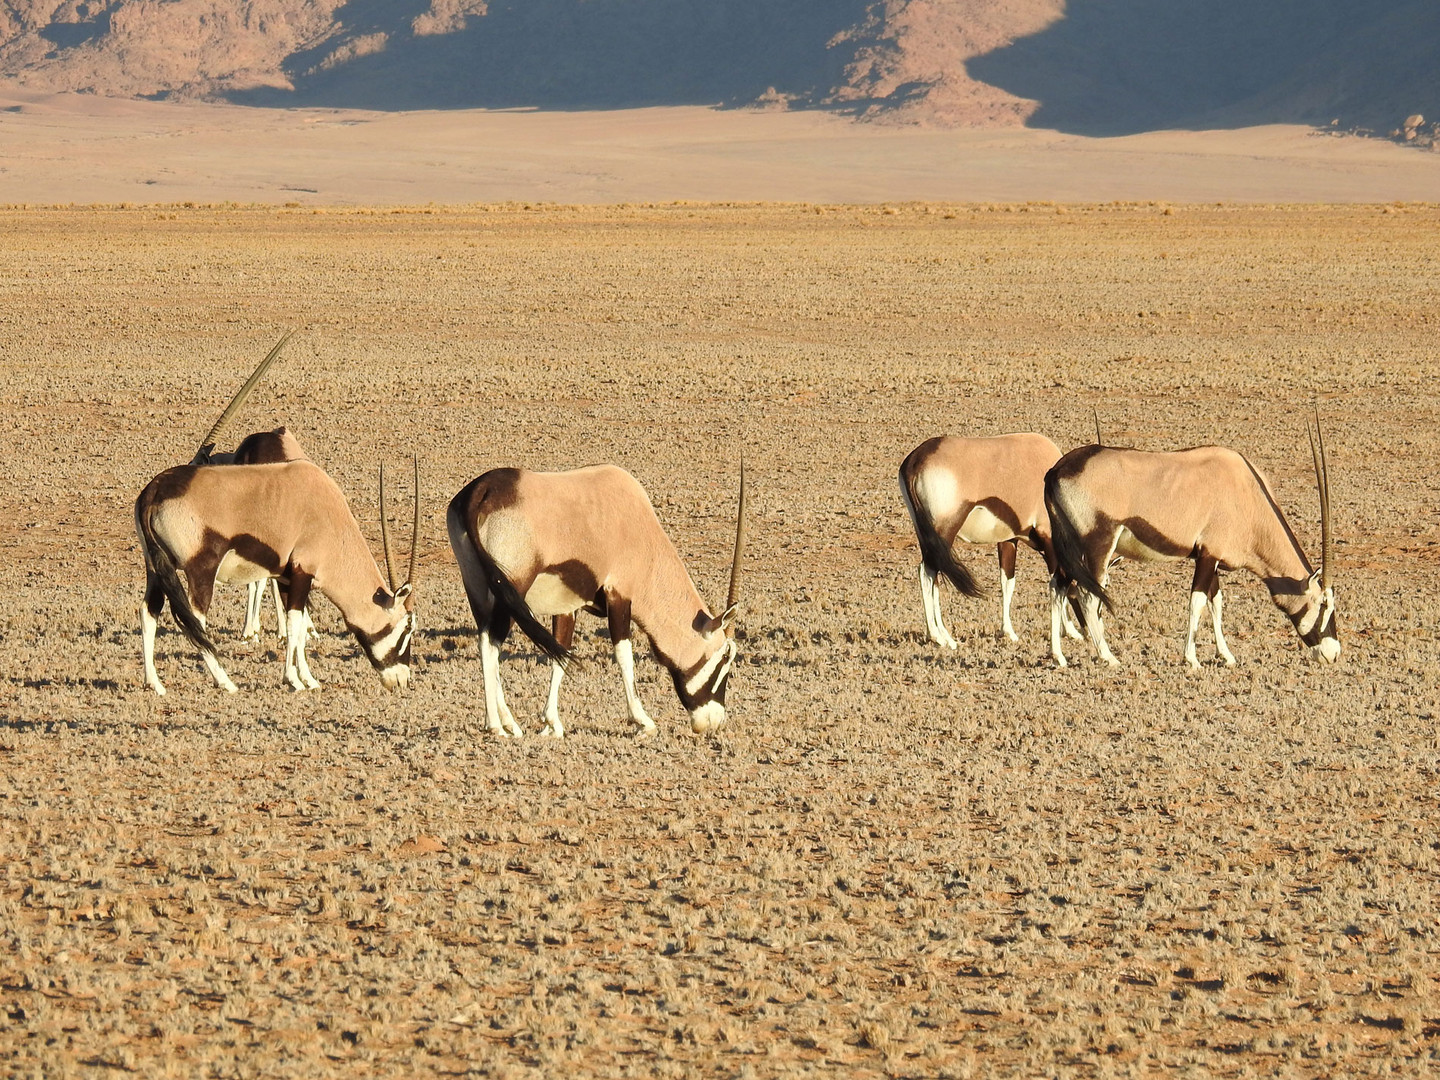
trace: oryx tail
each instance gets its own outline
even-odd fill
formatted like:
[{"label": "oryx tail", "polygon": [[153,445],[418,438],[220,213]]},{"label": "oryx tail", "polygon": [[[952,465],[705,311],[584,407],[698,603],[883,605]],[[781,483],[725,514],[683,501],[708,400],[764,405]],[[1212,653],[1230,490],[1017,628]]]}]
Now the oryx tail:
[{"label": "oryx tail", "polygon": [[1113,603],[1106,590],[1088,566],[1080,533],[1057,496],[1059,480],[1053,470],[1045,476],[1044,500],[1051,527],[1051,538],[1056,559],[1062,574],[1081,589],[1097,598],[1108,611],[1114,612]]},{"label": "oryx tail", "polygon": [[929,509],[913,488],[920,470],[911,467],[909,456],[899,467],[899,484],[903,500],[912,520],[924,565],[934,575],[944,575],[964,595],[977,599],[983,594],[967,567],[956,558],[951,547],[938,532]]},{"label": "oryx tail", "polygon": [[557,665],[566,670],[574,657],[537,618],[523,597],[491,556],[470,534],[465,519],[465,508],[473,483],[461,491],[447,509],[447,528],[453,550],[460,565],[462,580],[478,629],[489,629],[497,640],[502,640],[511,621]]},{"label": "oryx tail", "polygon": [[[150,589],[158,585],[169,604],[173,615],[187,639],[202,651],[213,654],[217,651],[202,620],[191,604],[186,588],[180,579],[181,568],[174,555],[155,534],[151,517],[153,501],[147,498],[149,488],[136,500],[135,517],[138,534],[151,580]],[[158,615],[158,602],[151,607]]]}]

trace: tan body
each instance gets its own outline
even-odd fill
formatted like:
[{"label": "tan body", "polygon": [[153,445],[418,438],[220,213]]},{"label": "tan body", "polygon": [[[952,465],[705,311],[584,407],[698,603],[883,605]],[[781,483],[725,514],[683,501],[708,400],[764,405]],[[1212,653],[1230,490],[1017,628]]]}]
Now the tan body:
[{"label": "tan body", "polygon": [[[1315,656],[1332,661],[1340,651],[1334,628],[1333,594],[1320,582],[1273,497],[1266,479],[1239,453],[1224,447],[1209,446],[1168,453],[1086,446],[1064,456],[1046,475],[1046,499],[1054,526],[1056,552],[1064,574],[1077,583],[1086,597],[1086,625],[1102,659],[1116,663],[1104,639],[1099,608],[1111,604],[1104,588],[1110,562],[1117,557],[1146,562],[1189,559],[1196,563],[1185,657],[1188,664],[1197,665],[1193,636],[1206,603],[1212,610],[1218,650],[1228,665],[1234,662],[1222,634],[1219,571],[1244,569],[1262,578],[1276,605],[1288,615]],[[1055,619],[1052,613],[1052,651],[1058,664],[1064,666]]]},{"label": "tan body", "polygon": [[141,611],[146,684],[165,693],[154,667],[153,651],[156,620],[167,599],[187,636],[198,646],[216,684],[233,693],[235,687],[218,663],[204,627],[215,582],[246,583],[280,578],[288,582],[285,678],[295,689],[317,686],[305,663],[303,613],[311,589],[317,589],[336,606],[389,689],[408,684],[413,602],[410,582],[397,590],[388,590],[341,491],[320,468],[307,460],[275,464],[175,467],[160,474],[140,493],[134,513],[147,564],[146,601]]},{"label": "tan body", "polygon": [[1056,569],[1044,499],[1044,473],[1062,456],[1058,446],[1044,436],[1031,432],[990,437],[972,438],[950,436],[928,439],[906,457],[899,472],[901,493],[914,525],[922,555],[919,576],[928,634],[935,643],[954,649],[958,644],[943,624],[939,593],[939,578],[948,576],[962,593],[978,595],[968,572],[950,550],[956,542],[996,545],[1001,571],[1002,631],[1011,641],[1019,640],[1010,618],[1017,549],[1021,543],[1041,553],[1051,576]]},{"label": "tan body", "polygon": [[[606,615],[632,719],[647,733],[655,727],[634,693],[631,619],[646,632],[660,661],[669,669],[697,732],[724,724],[724,685],[735,652],[726,617],[711,616],[663,529],[643,488],[629,473],[611,464],[562,472],[496,469],[474,480],[452,499],[447,517],[450,538],[480,632],[488,727],[497,734],[522,734],[505,702],[498,671],[498,647],[513,620],[556,660],[545,716],[547,734],[563,735],[556,699],[576,612],[585,607]],[[555,618],[553,634],[536,624],[535,616]]]}]

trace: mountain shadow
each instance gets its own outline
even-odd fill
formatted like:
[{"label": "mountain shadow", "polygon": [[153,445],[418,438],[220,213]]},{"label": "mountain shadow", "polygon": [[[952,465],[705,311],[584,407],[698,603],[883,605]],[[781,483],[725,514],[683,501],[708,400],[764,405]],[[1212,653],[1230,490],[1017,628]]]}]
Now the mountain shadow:
[{"label": "mountain shadow", "polygon": [[1440,4],[1432,0],[1265,0],[1188,0],[1182,3],[1157,3],[1153,0],[1069,0],[1065,16],[1037,34],[966,62],[968,75],[1040,104],[1028,125],[1093,136],[1121,135],[1166,128],[1228,128],[1270,123],[1326,124],[1339,118],[1346,127],[1394,128],[1410,113],[1440,114]]},{"label": "mountain shadow", "polygon": [[808,104],[822,103],[844,79],[846,64],[852,61],[873,0],[550,0],[491,0],[484,15],[471,15],[461,29],[417,36],[413,21],[429,9],[428,0],[353,0],[335,12],[344,32],[316,49],[292,55],[283,66],[295,89],[259,89],[229,94],[231,102],[269,106],[317,106],[379,110],[530,107],[560,110],[614,109],[656,105],[745,104],[771,92]]}]

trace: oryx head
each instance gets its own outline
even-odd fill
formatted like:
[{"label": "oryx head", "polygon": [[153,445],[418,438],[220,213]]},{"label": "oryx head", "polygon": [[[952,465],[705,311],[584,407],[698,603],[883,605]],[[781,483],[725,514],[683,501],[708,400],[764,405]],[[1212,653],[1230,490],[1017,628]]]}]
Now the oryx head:
[{"label": "oryx head", "polygon": [[377,604],[387,609],[390,615],[388,628],[373,638],[362,637],[369,660],[380,673],[383,684],[391,691],[408,687],[413,637],[415,629],[414,589],[420,515],[418,456],[414,461],[414,512],[409,566],[405,582],[397,588],[389,531],[385,495],[384,466],[380,470],[379,494],[382,540],[389,593],[375,597]]},{"label": "oryx head", "polygon": [[1317,412],[1313,432],[1307,425],[1321,508],[1322,551],[1320,568],[1312,576],[1307,587],[1307,604],[1296,620],[1296,628],[1313,658],[1331,662],[1337,660],[1341,652],[1336,623],[1334,590],[1330,580],[1330,570],[1333,564],[1328,470],[1325,449]]},{"label": "oryx head", "polygon": [[701,612],[694,627],[707,644],[706,658],[696,667],[688,671],[672,671],[678,696],[690,715],[692,731],[702,733],[717,729],[726,722],[724,702],[729,678],[737,652],[734,636],[738,604],[738,588],[746,528],[746,488],[743,455],[740,466],[740,487],[730,581],[725,608],[718,617]]}]

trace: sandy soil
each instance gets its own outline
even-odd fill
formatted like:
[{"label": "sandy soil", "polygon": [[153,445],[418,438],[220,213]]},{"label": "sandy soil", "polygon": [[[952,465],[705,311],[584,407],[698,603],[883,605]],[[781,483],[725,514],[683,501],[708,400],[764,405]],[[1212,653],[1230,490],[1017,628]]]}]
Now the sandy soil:
[{"label": "sandy soil", "polygon": [[[0,212],[1,411],[8,482],[0,491],[0,642],[0,1070],[10,1075],[647,1075],[1376,1075],[1433,1065],[1440,1025],[1436,818],[1440,518],[1436,207],[929,206],[338,210],[144,208]],[[1014,646],[998,635],[998,600],[945,602],[960,650],[945,654],[923,640],[913,543],[893,480],[902,455],[930,434],[1040,429],[1066,447],[1087,440],[1095,408],[1110,440],[1157,448],[1216,441],[1242,448],[1268,474],[1297,534],[1313,551],[1319,529],[1303,425],[1317,403],[1330,433],[1344,655],[1336,667],[1312,665],[1256,580],[1228,580],[1227,630],[1239,667],[1180,665],[1188,574],[1181,568],[1125,567],[1116,575],[1112,673],[1077,648],[1066,672],[1047,661],[1039,558],[1022,553]],[[635,742],[600,628],[585,621],[563,703],[571,738],[501,742],[483,733],[478,653],[442,524],[447,498],[486,467],[618,461],[641,478],[704,595],[722,594],[740,449],[754,484],[752,544],[730,726],[715,737],[692,736],[667,680],[641,647],[640,691],[662,733]],[[275,647],[240,643],[241,592],[223,590],[211,618],[239,695],[219,695],[167,618],[159,643],[166,699],[140,689],[134,496],[160,467],[186,459],[239,378],[289,326],[300,332],[236,433],[285,421],[344,488],[377,552],[375,469],[418,452],[424,463],[418,663],[411,693],[387,696],[328,606],[317,610],[316,693],[283,691]],[[547,679],[526,646],[505,658],[510,700],[534,730]],[[965,555],[991,581],[992,552]]]},{"label": "sandy soil", "polygon": [[142,203],[191,201],[318,205],[405,205],[505,201],[588,203],[683,199],[878,202],[889,200],[1066,200],[1161,199],[1185,202],[1372,202],[1440,199],[1440,155],[1373,140],[1315,134],[1308,128],[1279,126],[1205,132],[1159,132],[1105,139],[1021,129],[941,131],[864,125],[821,113],[764,113],[681,107],[585,113],[470,111],[395,113],[330,110],[278,110],[101,99],[90,95],[45,95],[0,89],[0,203]]}]

